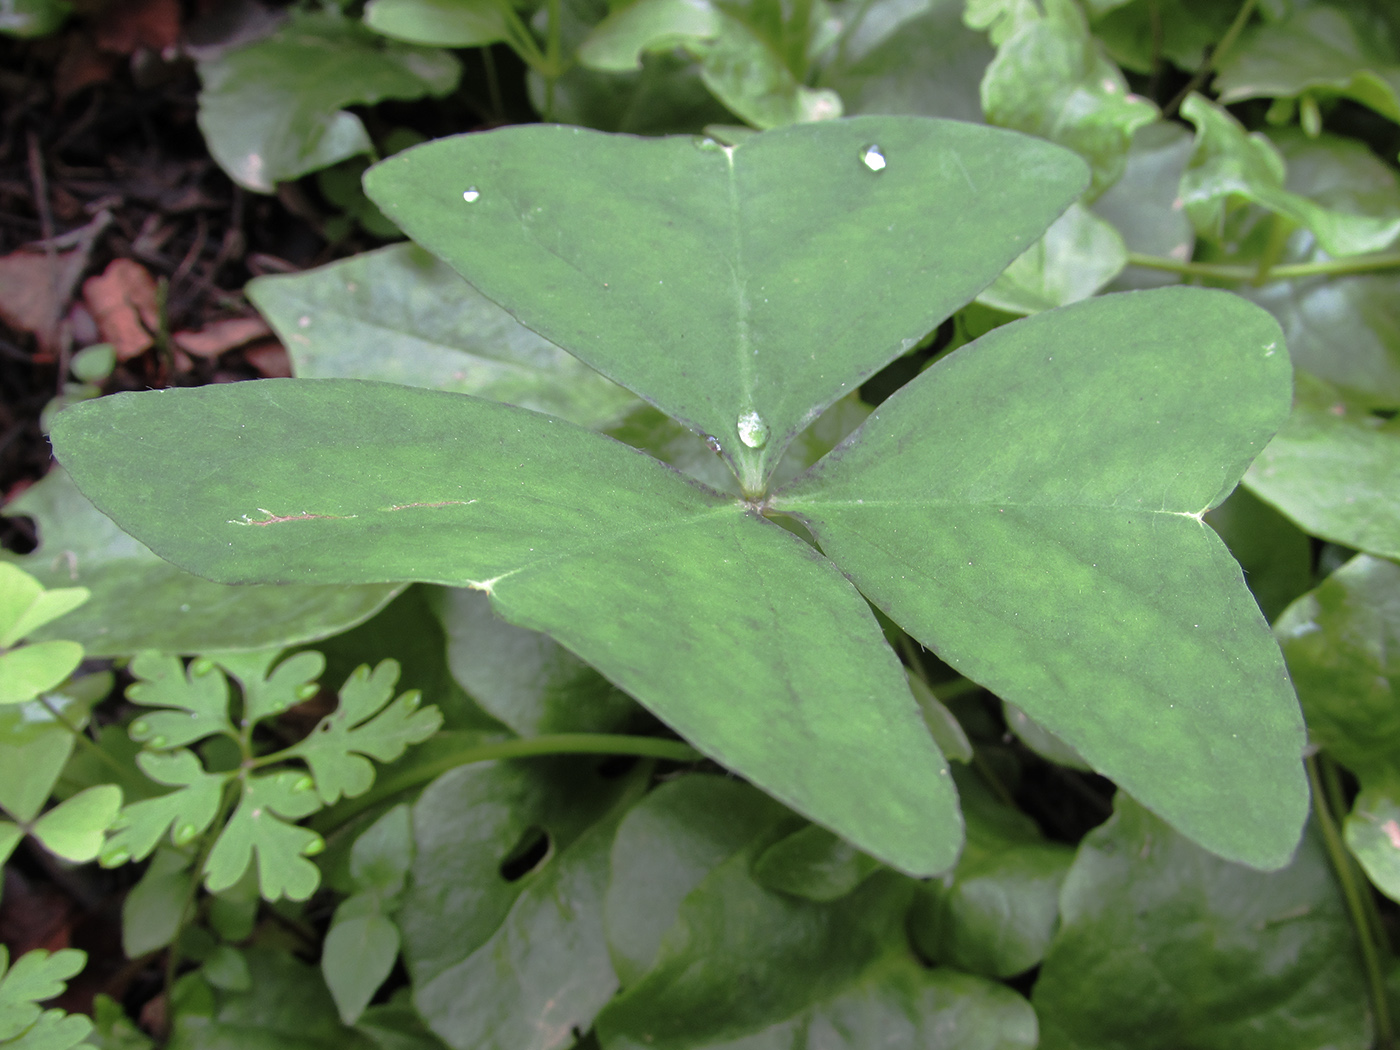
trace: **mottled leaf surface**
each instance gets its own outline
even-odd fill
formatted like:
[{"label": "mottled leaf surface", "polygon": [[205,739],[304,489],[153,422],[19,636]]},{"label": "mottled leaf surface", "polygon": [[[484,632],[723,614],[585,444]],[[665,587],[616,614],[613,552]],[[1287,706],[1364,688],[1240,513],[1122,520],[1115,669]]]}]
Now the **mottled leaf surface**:
[{"label": "mottled leaf surface", "polygon": [[1099,298],[1002,327],[937,363],[883,404],[851,439],[769,503],[801,518],[867,596],[944,660],[1018,706],[1192,838],[1225,856],[1270,868],[1287,862],[1303,824],[1308,797],[1301,764],[1303,724],[1276,645],[1232,558],[1201,516],[1225,496],[1286,415],[1290,368],[1277,328],[1265,314],[1226,294],[1181,288]]}]

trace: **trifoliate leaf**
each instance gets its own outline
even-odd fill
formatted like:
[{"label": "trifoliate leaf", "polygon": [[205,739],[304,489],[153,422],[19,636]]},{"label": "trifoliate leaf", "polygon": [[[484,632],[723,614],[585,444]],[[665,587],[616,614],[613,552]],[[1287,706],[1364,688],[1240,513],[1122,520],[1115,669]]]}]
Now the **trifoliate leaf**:
[{"label": "trifoliate leaf", "polygon": [[[86,954],[80,951],[67,949],[52,953],[39,949],[28,952],[10,966],[8,949],[0,944],[0,1040],[10,1047],[26,1046],[28,1035],[38,1028],[52,1028],[54,1021],[40,1021],[46,1014],[38,1004],[62,994],[66,980],[80,972],[86,963]],[[73,1042],[61,1044],[65,1050],[86,1035],[90,1024]],[[61,1011],[49,1011],[59,1019],[63,1016]],[[50,1046],[47,1042],[33,1045]]]},{"label": "trifoliate leaf", "polygon": [[130,665],[131,673],[139,680],[127,689],[127,698],[144,706],[177,709],[141,715],[129,727],[131,738],[157,749],[179,747],[214,734],[222,733],[233,736],[236,732],[228,718],[229,685],[224,675],[211,665],[197,661],[187,670],[179,657],[150,652],[137,656]]},{"label": "trifoliate leaf", "polygon": [[16,824],[6,821],[0,821],[0,866],[6,862],[15,848],[24,836],[23,830]]},{"label": "trifoliate leaf", "polygon": [[274,901],[284,896],[294,900],[305,900],[314,892],[320,881],[319,870],[306,857],[323,849],[323,840],[315,832],[284,822],[306,816],[322,807],[309,777],[302,773],[288,771],[247,779],[237,808],[211,851],[205,867],[205,887],[211,892],[218,892],[237,883],[256,853],[260,891],[265,900]]},{"label": "trifoliate leaf", "polygon": [[187,844],[210,826],[217,812],[224,783],[229,779],[229,774],[210,774],[205,772],[196,756],[187,749],[166,754],[144,753],[138,756],[137,763],[146,774],[159,783],[180,788],[175,792],[126,805],[114,825],[115,831],[102,852],[100,862],[109,868],[148,856],[163,835],[172,828],[171,839],[177,845]]},{"label": "trifoliate leaf", "polygon": [[336,712],[326,717],[304,741],[288,751],[288,757],[299,756],[310,766],[320,798],[328,806],[343,797],[356,797],[368,789],[374,780],[374,766],[363,755],[385,763],[399,758],[408,745],[424,741],[441,726],[442,717],[436,706],[418,710],[420,697],[416,690],[405,693],[386,708],[399,675],[399,665],[393,660],[384,660],[372,672],[363,665],[352,674],[340,691],[340,706]]},{"label": "trifoliate leaf", "polygon": [[44,814],[33,824],[32,832],[50,852],[75,863],[85,863],[96,858],[102,849],[104,833],[116,819],[122,803],[122,790],[114,784],[103,784],[91,787],[68,799]]},{"label": "trifoliate leaf", "polygon": [[259,652],[217,654],[210,657],[238,681],[243,691],[243,725],[248,726],[286,710],[307,698],[306,692],[316,692],[312,685],[325,669],[325,659],[320,652],[305,651],[292,656],[280,664],[269,675],[269,670],[280,649]]}]

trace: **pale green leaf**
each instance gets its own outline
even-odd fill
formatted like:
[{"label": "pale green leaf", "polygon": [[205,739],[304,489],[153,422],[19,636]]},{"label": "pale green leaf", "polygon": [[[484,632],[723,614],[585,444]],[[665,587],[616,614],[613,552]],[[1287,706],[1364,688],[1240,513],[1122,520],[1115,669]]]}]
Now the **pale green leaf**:
[{"label": "pale green leaf", "polygon": [[25,953],[11,964],[7,947],[0,944],[0,1040],[14,1039],[39,1020],[43,1012],[38,1003],[54,998],[63,993],[66,981],[84,969],[87,957],[83,951],[66,949],[51,953],[39,948]]},{"label": "pale green leaf", "polygon": [[0,705],[25,703],[62,684],[78,666],[84,657],[83,647],[74,641],[51,640],[32,643],[0,653]]},{"label": "pale green leaf", "polygon": [[202,964],[201,971],[206,980],[215,988],[231,991],[247,991],[251,986],[251,979],[249,969],[243,952],[229,944],[221,944],[216,946]]},{"label": "pale green leaf", "polygon": [[[680,138],[641,140],[557,127],[520,127],[438,141],[392,157],[366,174],[367,192],[404,229],[526,324],[696,431],[716,438],[748,489],[757,492],[791,440],[828,405],[924,336],[1021,253],[1082,189],[1083,168],[1074,157],[1049,145],[989,128],[910,117],[866,117],[779,129],[734,148]],[[751,411],[768,425],[768,439],[751,448],[741,441],[737,421]],[[862,160],[871,144],[879,147],[886,165],[877,171]],[[822,367],[793,368],[820,346]]]},{"label": "pale green leaf", "polygon": [[489,0],[371,0],[364,7],[364,25],[383,35],[411,43],[453,48],[485,46],[508,37],[503,4]]},{"label": "pale green leaf", "polygon": [[32,832],[49,851],[71,862],[84,863],[96,859],[102,848],[104,833],[116,819],[122,803],[122,790],[114,785],[106,784],[91,787],[64,801],[38,818],[32,826]]},{"label": "pale green leaf", "polygon": [[407,747],[429,738],[442,724],[442,715],[433,705],[419,710],[420,693],[409,690],[391,702],[400,667],[394,660],[384,660],[371,672],[366,664],[357,669],[340,689],[338,710],[322,719],[307,738],[282,754],[287,758],[299,757],[311,768],[318,796],[328,806],[343,797],[355,797],[364,793],[373,783],[375,770],[370,758],[382,763],[398,759]]},{"label": "pale green leaf", "polygon": [[1121,272],[1127,261],[1127,250],[1121,237],[1114,227],[1077,202],[1049,227],[1043,237],[1009,265],[990,287],[977,296],[978,302],[1009,313],[1030,314],[1077,302],[1098,293]]},{"label": "pale green leaf", "polygon": [[6,863],[15,849],[23,839],[25,835],[24,829],[10,821],[0,820],[0,865]]},{"label": "pale green leaf", "polygon": [[1377,414],[1323,381],[1300,371],[1295,378],[1295,405],[1289,421],[1250,469],[1244,480],[1250,490],[1314,536],[1380,555],[1400,558],[1400,422]]},{"label": "pale green leaf", "polygon": [[[1230,554],[1200,517],[1225,496],[1286,415],[1290,368],[1277,328],[1263,312],[1226,293],[1169,288],[1103,297],[1006,325],[944,358],[880,406],[861,430],[794,485],[769,497],[773,509],[797,515],[870,599],[946,662],[1021,708],[1184,833],[1224,856],[1271,868],[1287,863],[1307,812],[1302,720],[1275,643]],[[1036,396],[1007,397],[1007,377]]]},{"label": "pale green leaf", "polygon": [[[0,707],[0,808],[18,820],[26,822],[33,820],[48,800],[75,746],[75,740],[71,731],[40,702]],[[75,704],[55,695],[50,701],[67,720],[79,725],[86,723],[86,704]]]},{"label": "pale green leaf", "polygon": [[87,600],[90,594],[86,588],[74,587],[46,590],[33,576],[11,563],[0,562],[0,648],[10,648],[40,627],[66,614]]},{"label": "pale green leaf", "polygon": [[[55,423],[54,441],[104,507],[172,559],[222,579],[357,581],[414,577],[486,590],[505,619],[549,634],[595,666],[702,750],[873,855],[910,872],[930,873],[952,864],[961,832],[945,765],[924,728],[901,671],[865,602],[838,570],[799,539],[739,503],[687,482],[667,467],[614,441],[535,413],[458,395],[360,381],[270,381],[99,399],[69,411]],[[170,478],[143,456],[166,462],[178,455],[220,463],[217,473]],[[176,520],[154,510],[168,503],[183,507]],[[843,768],[849,781],[830,778],[828,768]],[[715,696],[744,700],[716,706]]]},{"label": "pale green leaf", "polygon": [[688,49],[699,55],[701,78],[712,93],[728,108],[748,123],[761,130],[806,122],[830,120],[842,116],[842,99],[833,91],[806,87],[798,75],[782,58],[772,40],[766,38],[762,25],[738,17],[743,8],[720,8],[716,13],[717,31],[707,42],[693,42]]},{"label": "pale green leaf", "polygon": [[716,37],[721,32],[721,13],[709,0],[638,0],[618,7],[594,28],[578,49],[579,61],[593,69],[616,72],[642,69],[642,52],[664,50]]},{"label": "pale green leaf", "polygon": [[455,59],[444,51],[388,42],[334,10],[299,13],[269,37],[222,52],[198,63],[201,82],[198,122],[212,156],[237,184],[249,190],[271,194],[276,184],[372,150],[371,142],[359,118],[342,107],[347,105],[445,94],[455,87],[461,70]]},{"label": "pale green leaf", "polygon": [[235,735],[236,731],[229,719],[229,693],[227,680],[219,670],[211,665],[186,667],[181,658],[147,651],[131,661],[130,670],[136,681],[126,689],[127,698],[142,706],[167,709],[142,713],[128,726],[131,738],[156,749],[179,747],[215,734]]},{"label": "pale green leaf", "polygon": [[982,106],[988,122],[1036,135],[1074,150],[1089,163],[1092,171],[1091,197],[1097,196],[1121,176],[1134,131],[1158,118],[1156,105],[1130,92],[1123,74],[1103,53],[1072,0],[1045,0],[1044,16],[1017,17],[1016,27],[998,47],[997,55],[987,69],[981,85]]},{"label": "pale green leaf", "polygon": [[292,900],[306,900],[319,885],[320,877],[317,867],[305,857],[322,849],[322,838],[314,832],[287,822],[313,813],[321,804],[307,775],[289,771],[246,778],[236,809],[209,854],[204,870],[205,887],[214,894],[237,883],[255,857],[260,891],[265,900],[275,901],[285,896]]},{"label": "pale green leaf", "polygon": [[288,350],[297,377],[373,379],[471,394],[549,413],[590,428],[614,424],[638,399],[530,330],[463,281],[452,269],[413,244],[398,244],[299,274],[256,278],[246,292],[277,331]]},{"label": "pale green leaf", "polygon": [[1378,251],[1388,246],[1400,233],[1400,207],[1392,207],[1377,215],[1329,208],[1284,188],[1286,166],[1276,147],[1261,132],[1248,133],[1230,113],[1195,93],[1183,103],[1180,113],[1197,127],[1196,148],[1181,181],[1180,197],[1200,236],[1220,240],[1229,206],[1242,200],[1255,203],[1313,232],[1322,248],[1335,257]]},{"label": "pale green leaf", "polygon": [[100,861],[105,866],[116,866],[148,856],[168,830],[175,845],[186,845],[211,825],[218,810],[223,787],[230,774],[207,774],[193,753],[181,749],[163,753],[144,752],[138,756],[137,763],[145,774],[159,783],[179,788],[175,792],[126,804],[113,826],[113,832],[101,854]]},{"label": "pale green leaf", "polygon": [[58,621],[38,630],[37,638],[70,638],[81,643],[91,657],[125,656],[148,649],[180,654],[220,649],[253,649],[311,641],[343,630],[368,618],[401,590],[401,586],[258,586],[234,588],[215,584],[177,569],[122,531],[79,493],[64,471],[57,468],[4,507],[5,515],[29,515],[38,527],[39,548],[14,561],[51,589],[80,583],[91,590],[91,599]]},{"label": "pale green leaf", "polygon": [[1083,842],[1061,893],[1061,927],[1042,966],[1032,998],[1041,1026],[1041,1050],[1178,1050],[1185,1045],[1202,1050],[1311,1050],[1320,1046],[1356,1050],[1371,1046],[1371,1025],[1360,954],[1326,855],[1314,835],[1306,836],[1295,860],[1285,869],[1267,875],[1223,861],[1190,844],[1121,793],[1115,799],[1116,815]]},{"label": "pale green leaf", "polygon": [[300,652],[283,661],[273,670],[272,665],[281,650],[275,649],[248,653],[210,653],[204,659],[215,661],[239,682],[243,693],[241,724],[247,726],[284,712],[306,698],[302,690],[314,691],[313,684],[325,669],[325,658],[317,651]]}]

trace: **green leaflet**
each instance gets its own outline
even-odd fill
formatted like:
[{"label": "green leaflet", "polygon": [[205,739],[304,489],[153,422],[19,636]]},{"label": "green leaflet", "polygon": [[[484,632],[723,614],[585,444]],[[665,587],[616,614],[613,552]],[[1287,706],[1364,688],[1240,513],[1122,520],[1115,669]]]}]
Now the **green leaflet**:
[{"label": "green leaflet", "polygon": [[89,1019],[79,1014],[69,1015],[58,1009],[44,1010],[39,1004],[63,993],[66,981],[81,971],[86,963],[86,953],[77,950],[66,949],[51,953],[41,949],[31,950],[11,963],[8,948],[0,944],[0,1045],[25,1050],[67,1050],[84,1040],[93,1027]]},{"label": "green leaflet", "polygon": [[61,468],[57,468],[3,508],[6,515],[30,515],[38,526],[40,546],[28,555],[1,554],[51,588],[82,584],[92,596],[57,623],[38,628],[36,639],[70,638],[81,643],[89,656],[116,657],[152,649],[170,653],[202,652],[217,649],[256,649],[307,642],[334,634],[370,617],[402,589],[400,585],[372,585],[346,588],[311,586],[227,588],[184,572],[163,561],[91,505]]},{"label": "green leaflet", "polygon": [[[1282,662],[1234,561],[1200,516],[1221,500],[1285,416],[1290,369],[1276,325],[1240,300],[1222,293],[1171,288],[1096,299],[1005,326],[945,358],[882,405],[846,443],[769,503],[806,521],[825,550],[878,606],[946,661],[1019,707],[1192,838],[1225,856],[1271,869],[1291,856],[1308,804],[1301,764],[1303,726]],[[1037,395],[1012,401],[1002,391],[1006,375]]]},{"label": "green leaflet", "polygon": [[[467,397],[383,384],[330,381],[270,381],[162,398],[160,414],[187,451],[195,440],[227,464],[212,502],[204,480],[195,481],[188,516],[156,543],[167,555],[222,578],[379,580],[414,576],[490,591],[496,610],[516,624],[546,632],[595,665],[701,748],[858,845],[909,871],[933,872],[953,862],[962,834],[945,766],[921,722],[905,680],[865,603],[838,571],[803,542],[737,502],[700,488],[635,450],[545,416]],[[127,424],[142,432],[126,456],[134,477],[144,472],[139,449],[164,456],[138,396],[97,401],[119,412],[90,436],[95,451]],[[864,788],[854,793],[823,771],[834,762]],[[217,542],[217,564],[206,561],[210,534],[234,538]],[[468,548],[458,541],[464,526],[482,538]],[[241,425],[252,410],[264,420],[257,428]],[[717,708],[714,695],[744,699]],[[859,723],[848,718],[853,705],[867,712]]]},{"label": "green leaflet", "polygon": [[[440,140],[393,157],[366,174],[366,192],[404,229],[530,327],[701,434],[714,436],[749,493],[758,493],[790,441],[824,408],[919,339],[991,281],[1082,190],[1083,168],[1074,157],[1045,143],[987,128],[918,118],[864,118],[784,128],[734,147],[682,138],[640,140],[572,128],[526,127]],[[751,412],[767,426],[767,439],[750,447],[740,436],[739,422]],[[878,168],[862,160],[872,145],[881,151]],[[552,174],[565,156],[569,179]]]}]

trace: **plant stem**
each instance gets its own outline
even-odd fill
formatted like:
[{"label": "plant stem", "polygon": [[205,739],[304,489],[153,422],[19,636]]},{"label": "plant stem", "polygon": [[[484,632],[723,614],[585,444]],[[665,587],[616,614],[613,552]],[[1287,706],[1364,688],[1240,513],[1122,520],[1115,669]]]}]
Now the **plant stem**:
[{"label": "plant stem", "polygon": [[194,862],[190,886],[182,906],[176,932],[167,952],[163,983],[168,1017],[170,1013],[170,1000],[181,957],[179,945],[179,938],[187,924],[203,878],[203,869],[213,848],[223,829],[229,813],[241,792],[241,778],[231,777],[225,784],[216,814],[204,836]]},{"label": "plant stem", "polygon": [[1258,0],[1244,0],[1233,22],[1228,28],[1218,44],[1205,59],[1190,80],[1163,110],[1163,117],[1168,118],[1174,115],[1180,106],[1190,94],[1202,86],[1215,69],[1221,59],[1233,46],[1247,24]]},{"label": "plant stem", "polygon": [[[1389,1050],[1393,1045],[1393,1033],[1384,975],[1381,963],[1381,948],[1376,939],[1374,926],[1364,900],[1368,888],[1360,884],[1348,850],[1337,825],[1335,808],[1339,800],[1325,787],[1319,766],[1329,760],[1310,755],[1305,762],[1312,792],[1314,813],[1328,854],[1340,885],[1358,940],[1375,1022],[1375,1046],[1380,1050]],[[1329,771],[1335,788],[1335,769]]]},{"label": "plant stem", "polygon": [[47,697],[42,695],[37,698],[44,708],[74,737],[75,741],[113,771],[121,781],[132,783],[129,769],[92,740],[75,724],[68,719],[64,713],[50,702]]},{"label": "plant stem", "polygon": [[426,784],[458,766],[493,760],[573,754],[629,755],[692,763],[703,758],[702,754],[683,742],[657,738],[625,735],[581,734],[553,734],[527,738],[517,738],[476,745],[378,781],[372,790],[337,807],[335,811],[309,821],[307,825],[325,837],[360,814],[386,799]]},{"label": "plant stem", "polygon": [[[1340,276],[1400,268],[1400,252],[1385,252],[1334,260],[1275,266],[1267,271],[1265,282],[1320,276]],[[1185,262],[1163,257],[1130,252],[1128,256],[1128,265],[1181,274],[1185,276],[1244,282],[1257,282],[1261,276],[1258,266]]]}]

